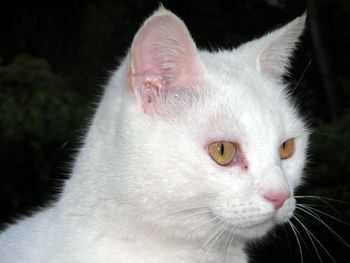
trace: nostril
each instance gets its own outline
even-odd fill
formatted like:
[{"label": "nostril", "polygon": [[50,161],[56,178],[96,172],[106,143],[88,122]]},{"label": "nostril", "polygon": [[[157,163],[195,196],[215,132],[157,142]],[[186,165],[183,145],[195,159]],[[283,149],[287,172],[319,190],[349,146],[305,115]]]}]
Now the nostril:
[{"label": "nostril", "polygon": [[269,201],[274,205],[274,207],[276,210],[282,207],[284,203],[290,196],[290,192],[288,191],[284,192],[270,192],[266,194],[264,194],[264,198]]}]

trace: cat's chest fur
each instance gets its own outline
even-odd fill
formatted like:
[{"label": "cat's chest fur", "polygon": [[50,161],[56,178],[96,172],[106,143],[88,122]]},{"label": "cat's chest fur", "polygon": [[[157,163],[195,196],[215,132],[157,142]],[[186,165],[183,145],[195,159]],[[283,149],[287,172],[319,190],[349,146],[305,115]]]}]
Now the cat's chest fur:
[{"label": "cat's chest fur", "polygon": [[283,27],[233,50],[213,52],[198,51],[184,23],[175,15],[161,7],[147,20],[136,34],[129,53],[109,81],[80,151],[76,158],[70,179],[65,182],[61,195],[50,207],[7,228],[0,234],[0,263],[38,262],[53,263],[195,263],[246,263],[248,257],[244,249],[246,242],[262,237],[276,225],[288,222],[295,209],[294,189],[301,183],[307,147],[308,130],[289,97],[283,77],[288,68],[290,58],[304,27],[305,16],[301,16]]}]

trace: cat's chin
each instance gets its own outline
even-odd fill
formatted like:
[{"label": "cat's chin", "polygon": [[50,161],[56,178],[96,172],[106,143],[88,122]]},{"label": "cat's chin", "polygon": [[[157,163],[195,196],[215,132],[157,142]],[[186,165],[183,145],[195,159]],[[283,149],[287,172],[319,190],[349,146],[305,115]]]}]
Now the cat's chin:
[{"label": "cat's chin", "polygon": [[236,226],[234,232],[235,230],[236,235],[244,239],[248,240],[261,238],[268,234],[272,229],[278,225],[280,225],[288,222],[290,218],[289,216],[283,217],[283,220],[281,217],[275,216],[277,217],[272,218],[260,223],[253,224],[249,226]]},{"label": "cat's chin", "polygon": [[257,239],[263,237],[277,224],[271,219],[258,224],[256,224],[249,226],[240,227],[236,227],[235,230],[236,235],[243,239],[251,240],[252,239]]},{"label": "cat's chin", "polygon": [[232,227],[232,231],[234,231],[235,235],[243,239],[249,240],[253,239],[257,239],[263,237],[271,230],[278,225],[280,225],[288,222],[293,215],[293,213],[294,209],[290,208],[291,209],[286,209],[275,214],[271,217],[266,219],[259,222],[255,222],[247,223],[239,225],[236,225]]}]

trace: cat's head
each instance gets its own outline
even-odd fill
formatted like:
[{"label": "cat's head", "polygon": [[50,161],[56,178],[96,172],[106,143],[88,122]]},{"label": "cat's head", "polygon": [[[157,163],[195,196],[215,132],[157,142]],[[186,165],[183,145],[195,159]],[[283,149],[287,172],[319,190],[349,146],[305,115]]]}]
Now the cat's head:
[{"label": "cat's head", "polygon": [[[293,51],[304,28],[305,16],[300,17],[281,28],[232,50],[214,52],[198,51],[184,23],[172,13],[161,8],[144,23],[134,38],[126,66],[116,74],[124,77],[128,84],[117,88],[126,90],[123,104],[125,108],[118,122],[121,126],[115,136],[116,144],[109,143],[110,149],[104,153],[113,170],[113,162],[119,163],[114,173],[118,181],[118,190],[135,207],[145,212],[142,220],[147,221],[148,212],[154,216],[154,211],[160,215],[159,224],[172,228],[194,229],[202,224],[203,228],[193,232],[193,236],[211,230],[219,224],[243,238],[253,238],[262,236],[275,225],[289,220],[295,208],[294,190],[300,184],[306,155],[308,131],[292,103],[282,79],[288,68]],[[118,80],[115,76],[108,88],[115,89],[113,82]],[[112,99],[108,99],[108,106],[113,108]]]}]

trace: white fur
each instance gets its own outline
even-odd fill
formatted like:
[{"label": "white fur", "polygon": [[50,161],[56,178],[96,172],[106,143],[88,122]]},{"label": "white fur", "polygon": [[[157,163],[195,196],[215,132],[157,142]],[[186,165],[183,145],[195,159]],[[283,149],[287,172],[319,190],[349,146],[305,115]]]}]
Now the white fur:
[{"label": "white fur", "polygon": [[[275,225],[289,220],[295,208],[295,200],[292,195],[277,212],[263,196],[266,192],[287,187],[291,194],[300,183],[305,160],[308,132],[287,94],[286,87],[279,82],[304,25],[304,18],[299,18],[283,28],[234,50],[215,52],[199,51],[198,55],[203,67],[201,78],[188,89],[176,89],[158,103],[156,112],[146,114],[135,94],[128,89],[128,71],[130,56],[125,59],[108,84],[82,148],[76,160],[71,178],[66,181],[60,198],[50,207],[7,228],[0,236],[0,263],[6,263],[57,263],[98,263],[164,263],[223,262],[246,263],[248,258],[243,249],[246,242],[263,236]],[[209,156],[206,147],[208,143],[221,140],[238,142],[249,164],[248,171],[236,166],[219,166]],[[280,160],[278,148],[288,138],[296,138],[296,151],[290,159]],[[161,8],[151,17],[164,16],[175,19],[173,14]],[[220,226],[215,218],[225,219],[227,224],[222,225],[223,235],[214,235]]]}]

